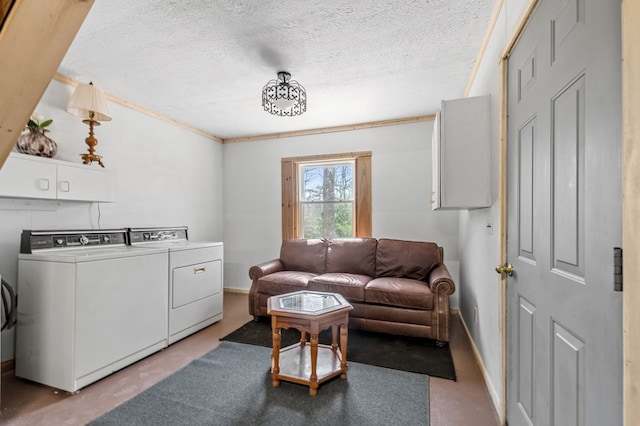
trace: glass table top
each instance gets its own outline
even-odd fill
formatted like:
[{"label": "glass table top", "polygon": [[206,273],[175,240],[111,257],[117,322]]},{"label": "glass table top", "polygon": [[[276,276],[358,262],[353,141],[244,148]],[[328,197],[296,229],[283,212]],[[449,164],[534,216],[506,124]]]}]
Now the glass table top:
[{"label": "glass table top", "polygon": [[303,291],[283,295],[278,297],[276,306],[278,310],[283,310],[295,312],[314,313],[322,313],[331,311],[350,305],[340,294],[320,292]]}]

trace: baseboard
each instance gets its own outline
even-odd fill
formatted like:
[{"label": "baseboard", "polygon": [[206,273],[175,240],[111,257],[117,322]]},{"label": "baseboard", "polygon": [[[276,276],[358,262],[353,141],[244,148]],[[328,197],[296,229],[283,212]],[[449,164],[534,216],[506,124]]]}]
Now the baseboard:
[{"label": "baseboard", "polygon": [[461,320],[462,324],[471,344],[473,353],[476,360],[479,366],[490,396],[496,410],[496,411],[500,417],[501,410],[500,397],[494,386],[488,373],[485,367],[481,356],[474,341],[461,313],[459,311],[458,314]]},{"label": "baseboard", "polygon": [[0,364],[0,373],[3,373],[11,371],[15,369],[14,359],[10,359],[10,360],[5,361]]},{"label": "baseboard", "polygon": [[224,289],[224,293],[237,294],[243,294],[248,295],[249,291],[248,289],[229,288],[225,287]]}]

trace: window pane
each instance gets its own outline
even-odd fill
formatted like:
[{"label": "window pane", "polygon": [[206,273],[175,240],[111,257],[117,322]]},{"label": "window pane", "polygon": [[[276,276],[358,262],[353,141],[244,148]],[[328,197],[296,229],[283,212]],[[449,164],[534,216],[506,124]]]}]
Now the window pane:
[{"label": "window pane", "polygon": [[301,204],[302,223],[302,238],[327,238],[350,237],[354,236],[353,229],[353,202],[338,202],[336,203],[305,203]]},{"label": "window pane", "polygon": [[343,201],[349,201],[353,200],[354,193],[353,166],[352,162],[344,164],[316,165],[305,166],[301,167],[302,174],[300,200],[304,202]]}]

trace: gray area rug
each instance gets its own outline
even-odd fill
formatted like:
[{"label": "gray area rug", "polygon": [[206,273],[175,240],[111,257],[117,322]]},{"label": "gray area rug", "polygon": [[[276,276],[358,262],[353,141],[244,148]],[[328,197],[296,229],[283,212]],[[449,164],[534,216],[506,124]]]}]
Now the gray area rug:
[{"label": "gray area rug", "polygon": [[429,425],[428,376],[420,374],[349,362],[348,378],[344,381],[338,377],[320,385],[317,396],[310,396],[306,386],[283,382],[276,388],[272,387],[270,374],[271,350],[260,346],[223,341],[218,347],[157,384],[90,423],[94,426],[103,425]]}]

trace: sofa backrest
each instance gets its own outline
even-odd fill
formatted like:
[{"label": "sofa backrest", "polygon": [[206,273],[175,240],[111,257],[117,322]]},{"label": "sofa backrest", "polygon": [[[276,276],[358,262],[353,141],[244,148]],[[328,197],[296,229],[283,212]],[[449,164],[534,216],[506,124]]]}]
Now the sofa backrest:
[{"label": "sofa backrest", "polygon": [[421,242],[390,239],[380,239],[377,244],[376,267],[376,277],[401,277],[427,281],[430,271],[442,262],[441,255],[441,251],[436,243],[430,242]]},{"label": "sofa backrest", "polygon": [[328,240],[326,264],[326,273],[339,272],[367,275],[373,277],[375,276],[376,268],[376,256],[377,240],[374,238],[336,238]]},{"label": "sofa backrest", "polygon": [[326,261],[327,241],[324,239],[293,239],[283,241],[280,253],[280,259],[283,264],[284,270],[293,271],[301,271],[319,274],[325,273]]}]

